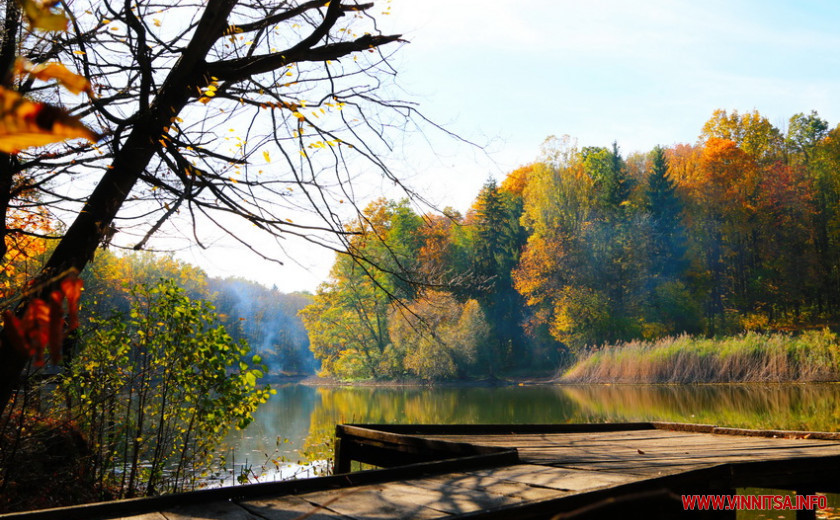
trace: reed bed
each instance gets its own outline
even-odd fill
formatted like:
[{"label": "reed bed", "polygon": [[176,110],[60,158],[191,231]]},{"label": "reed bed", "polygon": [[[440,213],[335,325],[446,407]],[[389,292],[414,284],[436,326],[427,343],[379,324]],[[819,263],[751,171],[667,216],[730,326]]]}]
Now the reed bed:
[{"label": "reed bed", "polygon": [[650,341],[637,341],[591,349],[559,378],[562,382],[579,383],[690,383],[715,382],[811,382],[840,380],[840,337],[827,329],[816,331],[806,331],[798,334],[749,332],[741,335],[724,338],[702,338],[685,335]]}]

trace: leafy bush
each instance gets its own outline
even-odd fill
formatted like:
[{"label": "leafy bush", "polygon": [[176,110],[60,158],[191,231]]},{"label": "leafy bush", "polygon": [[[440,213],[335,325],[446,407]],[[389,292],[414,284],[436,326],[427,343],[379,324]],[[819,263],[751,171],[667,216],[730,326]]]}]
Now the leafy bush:
[{"label": "leafy bush", "polygon": [[[270,389],[256,386],[261,371],[243,360],[249,346],[234,341],[221,325],[217,325],[213,307],[209,303],[190,299],[173,282],[162,282],[154,287],[139,286],[132,291],[130,315],[92,319],[79,353],[72,361],[60,384],[58,394],[69,418],[75,420],[89,443],[90,463],[101,488],[117,489],[120,496],[174,492],[196,485],[197,477],[211,465],[215,448],[232,424],[243,429],[250,421],[257,406],[268,398]],[[258,365],[261,360],[255,356],[252,362]]]}]

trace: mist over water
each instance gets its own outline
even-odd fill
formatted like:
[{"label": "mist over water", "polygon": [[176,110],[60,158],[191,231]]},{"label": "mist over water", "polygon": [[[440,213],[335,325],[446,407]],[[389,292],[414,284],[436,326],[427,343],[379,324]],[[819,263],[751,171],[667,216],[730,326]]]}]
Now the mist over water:
[{"label": "mist over water", "polygon": [[274,288],[270,289],[251,281],[234,278],[209,280],[210,289],[215,295],[214,302],[219,313],[225,316],[224,321],[229,332],[236,339],[245,339],[251,347],[252,353],[260,356],[267,367],[269,374],[313,374],[318,368],[317,362],[309,348],[309,339],[302,322],[297,313],[311,302],[311,296],[303,293],[285,294]]}]

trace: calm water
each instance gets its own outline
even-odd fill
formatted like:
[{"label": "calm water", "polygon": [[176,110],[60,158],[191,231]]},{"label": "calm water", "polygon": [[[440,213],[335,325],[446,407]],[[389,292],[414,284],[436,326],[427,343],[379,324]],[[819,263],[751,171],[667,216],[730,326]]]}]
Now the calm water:
[{"label": "calm water", "polygon": [[304,462],[329,456],[329,446],[336,424],[344,422],[375,423],[534,423],[607,422],[653,420],[689,422],[751,428],[840,431],[840,384],[750,384],[746,385],[611,385],[495,387],[487,388],[345,387],[315,387],[299,385],[276,386],[277,394],[258,410],[254,423],[245,430],[233,433],[229,439],[232,461],[259,465],[284,456],[287,462]]},{"label": "calm water", "polygon": [[229,437],[228,462],[232,476],[246,474],[251,481],[316,475],[325,470],[325,461],[332,456],[332,441],[335,425],[343,422],[376,423],[532,423],[607,422],[654,420],[689,422],[748,428],[840,431],[840,384],[750,384],[746,385],[626,385],[524,386],[481,388],[349,387],[314,387],[299,385],[278,386],[276,395],[257,412],[255,420],[246,430],[234,433]]}]

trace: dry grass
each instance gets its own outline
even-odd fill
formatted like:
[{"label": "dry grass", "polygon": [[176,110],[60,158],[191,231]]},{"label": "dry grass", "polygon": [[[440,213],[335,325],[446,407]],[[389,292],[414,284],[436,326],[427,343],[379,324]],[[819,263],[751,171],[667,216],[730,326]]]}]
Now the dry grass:
[{"label": "dry grass", "polygon": [[686,383],[709,382],[777,382],[840,381],[840,337],[827,329],[820,331],[807,331],[800,334],[765,334],[752,332],[723,339],[712,339],[683,336],[662,339],[651,342],[637,341],[591,350],[560,377],[562,382],[589,383]]}]

